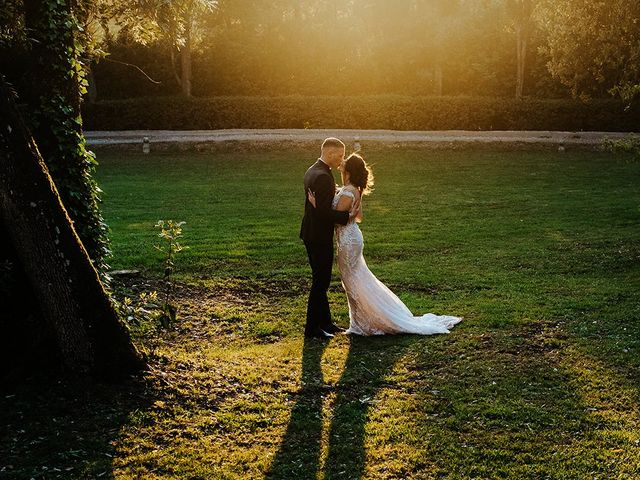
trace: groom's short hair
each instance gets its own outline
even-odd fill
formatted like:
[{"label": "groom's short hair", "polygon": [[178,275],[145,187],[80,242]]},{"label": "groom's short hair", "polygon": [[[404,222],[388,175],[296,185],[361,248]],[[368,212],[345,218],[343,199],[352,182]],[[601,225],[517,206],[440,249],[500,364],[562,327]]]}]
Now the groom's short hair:
[{"label": "groom's short hair", "polygon": [[322,144],[321,151],[323,151],[327,148],[339,148],[346,149],[345,145],[342,141],[338,139],[333,137],[329,137],[324,140]]}]

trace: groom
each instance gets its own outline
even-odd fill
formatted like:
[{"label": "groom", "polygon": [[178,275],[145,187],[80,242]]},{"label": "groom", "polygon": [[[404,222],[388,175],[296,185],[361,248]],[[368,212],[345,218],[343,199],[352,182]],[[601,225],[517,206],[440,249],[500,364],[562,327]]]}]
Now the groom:
[{"label": "groom", "polygon": [[[305,336],[320,338],[332,338],[333,334],[345,330],[332,323],[327,293],[330,284],[334,253],[333,246],[334,224],[346,225],[351,217],[356,215],[358,208],[354,208],[351,212],[332,210],[332,203],[335,193],[335,182],[330,169],[339,167],[344,159],[345,144],[336,138],[326,138],[321,146],[321,156],[306,172],[304,177],[305,197],[305,209],[300,233],[300,237],[304,242],[312,272],[312,285],[308,301]],[[312,206],[307,197],[309,190],[315,194],[316,208]]]}]

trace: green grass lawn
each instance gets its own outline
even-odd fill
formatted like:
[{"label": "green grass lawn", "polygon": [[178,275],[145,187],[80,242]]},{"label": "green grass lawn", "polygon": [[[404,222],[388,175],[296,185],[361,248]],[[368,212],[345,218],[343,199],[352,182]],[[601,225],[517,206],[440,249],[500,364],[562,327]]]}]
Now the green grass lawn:
[{"label": "green grass lawn", "polygon": [[[184,241],[190,248],[179,255],[175,302],[180,306],[178,323],[166,332],[144,324],[133,328],[136,341],[151,351],[151,371],[127,386],[55,384],[34,395],[34,385],[22,386],[0,398],[0,421],[7,426],[0,442],[0,478],[264,478],[303,479],[558,478],[640,479],[640,162],[606,153],[525,151],[376,149],[365,153],[376,174],[376,189],[364,204],[365,257],[372,271],[398,294],[416,314],[430,312],[465,316],[465,321],[446,336],[338,337],[327,343],[302,337],[310,271],[298,235],[303,203],[302,176],[316,153],[295,149],[141,155],[101,152],[98,179],[104,194],[103,212],[112,231],[113,269],[141,269],[141,276],[115,283],[119,295],[158,288],[161,262],[154,225],[159,219],[185,220]],[[347,325],[347,307],[336,269],[330,297],[336,323]]]}]

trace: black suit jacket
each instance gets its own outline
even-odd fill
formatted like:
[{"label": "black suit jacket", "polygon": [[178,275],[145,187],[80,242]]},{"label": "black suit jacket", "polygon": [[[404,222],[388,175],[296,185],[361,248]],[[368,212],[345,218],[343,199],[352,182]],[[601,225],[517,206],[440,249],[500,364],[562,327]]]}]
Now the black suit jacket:
[{"label": "black suit jacket", "polygon": [[[335,182],[329,166],[320,160],[319,160],[307,170],[304,177],[305,197],[305,209],[300,232],[300,238],[306,243],[322,245],[333,245],[334,224],[346,225],[349,220],[349,212],[341,212],[332,209],[332,203],[335,193]],[[307,193],[310,189],[314,193],[316,200],[316,209],[308,202]]]}]

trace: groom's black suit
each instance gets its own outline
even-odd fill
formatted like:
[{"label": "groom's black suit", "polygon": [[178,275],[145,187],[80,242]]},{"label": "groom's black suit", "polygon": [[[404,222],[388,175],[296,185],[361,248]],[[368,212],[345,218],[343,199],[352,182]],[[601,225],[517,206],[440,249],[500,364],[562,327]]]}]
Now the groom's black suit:
[{"label": "groom's black suit", "polygon": [[[332,203],[335,193],[335,182],[329,166],[319,159],[307,171],[304,176],[305,198],[305,210],[300,233],[300,237],[304,242],[312,271],[312,286],[308,301],[305,334],[314,335],[319,329],[331,330],[332,325],[327,292],[330,284],[333,259],[333,252],[334,224],[347,225],[349,218],[349,213],[332,210]],[[307,193],[310,189],[315,194],[316,202],[316,208],[308,201]]]}]

